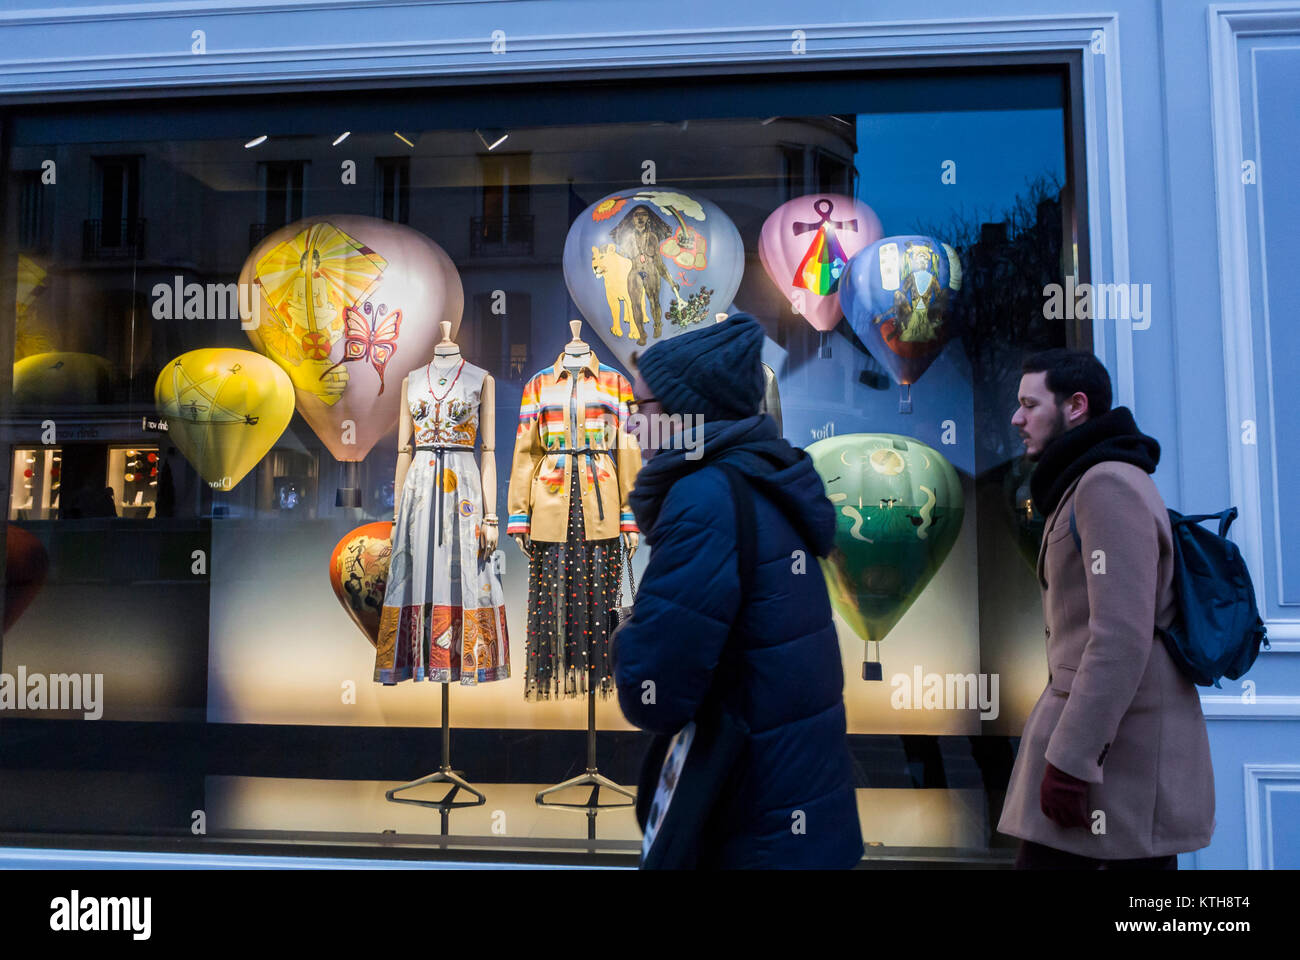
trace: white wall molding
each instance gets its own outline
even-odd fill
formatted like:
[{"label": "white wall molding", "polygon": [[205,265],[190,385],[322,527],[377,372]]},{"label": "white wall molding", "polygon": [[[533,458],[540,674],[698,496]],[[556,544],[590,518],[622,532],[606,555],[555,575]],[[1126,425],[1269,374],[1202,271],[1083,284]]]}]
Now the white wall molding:
[{"label": "white wall molding", "polygon": [[1272,763],[1248,763],[1244,763],[1247,865],[1249,869],[1274,869],[1272,836],[1274,829],[1271,798],[1278,792],[1300,792],[1300,764]]},{"label": "white wall molding", "polygon": [[[1231,502],[1239,506],[1240,519],[1234,537],[1251,572],[1260,609],[1268,630],[1272,652],[1300,652],[1300,618],[1268,618],[1268,601],[1280,566],[1265,561],[1261,478],[1258,445],[1241,442],[1242,421],[1257,421],[1253,328],[1239,320],[1251,316],[1251,288],[1245,188],[1241,181],[1243,156],[1237,40],[1241,35],[1260,36],[1300,33],[1300,2],[1271,2],[1213,5],[1208,8],[1211,88],[1211,125],[1213,135],[1227,422],[1227,456]],[[1281,531],[1275,531],[1278,544],[1277,559],[1280,564]]]},{"label": "white wall molding", "polygon": [[[1293,720],[1300,721],[1300,696],[1272,695],[1257,695],[1253,701],[1247,702],[1240,695],[1201,695],[1202,712],[1207,719],[1220,720]],[[1231,684],[1235,681],[1224,681]]]}]

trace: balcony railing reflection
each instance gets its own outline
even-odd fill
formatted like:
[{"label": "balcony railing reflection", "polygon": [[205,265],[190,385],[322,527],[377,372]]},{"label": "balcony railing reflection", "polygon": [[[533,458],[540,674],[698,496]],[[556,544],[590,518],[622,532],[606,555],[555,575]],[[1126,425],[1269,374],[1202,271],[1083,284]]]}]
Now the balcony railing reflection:
[{"label": "balcony railing reflection", "polygon": [[146,229],[146,220],[145,219],[112,220],[90,219],[83,222],[83,258],[87,260],[138,259],[143,258]]},{"label": "balcony railing reflection", "polygon": [[532,256],[534,248],[534,217],[530,215],[504,217],[472,217],[470,224],[470,255],[476,257],[501,257]]}]

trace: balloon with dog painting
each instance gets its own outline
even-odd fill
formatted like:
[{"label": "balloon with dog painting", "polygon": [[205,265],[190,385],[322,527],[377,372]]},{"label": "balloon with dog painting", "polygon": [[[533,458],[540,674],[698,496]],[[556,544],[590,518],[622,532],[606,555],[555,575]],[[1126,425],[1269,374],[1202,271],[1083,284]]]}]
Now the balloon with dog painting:
[{"label": "balloon with dog painting", "polygon": [[344,536],[332,551],[329,568],[330,581],[337,599],[355,625],[365,634],[371,643],[377,645],[381,615],[390,565],[392,521],[371,522],[356,528]]},{"label": "balloon with dog painting", "polygon": [[[882,433],[841,435],[817,441],[807,448],[836,512],[836,529],[833,551],[821,561],[833,607],[867,645],[879,643],[909,609],[944,562],[958,536],[965,512],[961,483],[953,466],[935,449],[911,437]],[[880,664],[871,660],[870,646],[863,679],[881,679]]]},{"label": "balloon with dog painting", "polygon": [[954,296],[961,286],[962,274],[961,262],[954,248],[930,236],[896,236],[880,239],[851,258],[839,295],[845,316],[859,339],[900,385],[911,385],[922,375],[955,332],[955,318],[951,309]]},{"label": "balloon with dog painting", "polygon": [[713,322],[714,313],[727,311],[738,289],[744,266],[744,248],[738,229],[722,210],[706,198],[680,191],[646,187],[615,192],[585,209],[570,226],[563,255],[564,274],[569,293],[582,314],[621,363],[628,368],[631,355],[659,341]]},{"label": "balloon with dog painting", "polygon": [[818,193],[791,199],[769,214],[760,232],[758,250],[765,272],[801,315],[818,331],[832,331],[843,315],[838,292],[850,258],[883,236],[880,220],[869,206],[859,200],[840,194]]},{"label": "balloon with dog painting", "polygon": [[250,252],[240,275],[239,309],[242,323],[255,348],[278,364],[293,380],[298,410],[336,460],[362,461],[378,439],[397,427],[404,375],[428,362],[441,335],[439,322],[450,321],[454,338],[459,328],[465,298],[458,272],[446,252],[430,238],[400,223],[359,215],[328,215],[305,218],[271,233]]}]

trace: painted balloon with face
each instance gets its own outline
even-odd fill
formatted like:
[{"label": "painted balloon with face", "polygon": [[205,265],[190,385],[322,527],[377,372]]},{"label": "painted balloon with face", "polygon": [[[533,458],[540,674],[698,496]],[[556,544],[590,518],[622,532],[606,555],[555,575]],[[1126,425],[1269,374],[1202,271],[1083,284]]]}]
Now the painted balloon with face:
[{"label": "painted balloon with face", "polygon": [[[817,441],[807,448],[836,512],[836,533],[832,554],[821,561],[833,607],[866,644],[878,644],[908,610],[944,562],[960,532],[965,508],[960,480],[953,466],[932,447],[907,436],[882,433],[837,436]],[[870,646],[863,679],[881,679],[880,664],[870,661]]]},{"label": "painted balloon with face", "polygon": [[305,218],[269,234],[247,257],[240,276],[240,316],[253,347],[279,365],[292,380],[299,412],[338,461],[362,461],[378,439],[393,430],[399,419],[402,377],[431,360],[443,320],[451,322],[453,339],[459,328],[465,298],[458,272],[445,251],[428,237],[402,224],[359,215],[331,215]]},{"label": "painted balloon with face", "polygon": [[614,192],[584,210],[570,227],[563,255],[563,270],[570,295],[588,322],[621,363],[629,368],[631,355],[656,342],[713,322],[714,313],[727,311],[740,285],[744,264],[744,247],[737,227],[717,205],[699,195],[653,187]]},{"label": "painted balloon with face", "polygon": [[356,528],[344,536],[332,551],[329,568],[330,581],[337,599],[349,617],[373,645],[377,645],[383,604],[390,565],[392,521],[383,521],[366,524]]},{"label": "painted balloon with face", "polygon": [[962,283],[961,261],[953,248],[930,236],[893,236],[876,241],[851,259],[839,295],[844,314],[859,339],[900,385],[910,386],[921,376],[956,332],[955,296]]},{"label": "painted balloon with face", "polygon": [[168,421],[168,436],[204,480],[214,489],[230,490],[243,479],[274,445],[291,421],[294,407],[293,387],[286,373],[261,354],[230,348],[210,348],[186,352],[165,366],[154,384],[157,410]]},{"label": "painted balloon with face", "polygon": [[880,238],[883,232],[879,219],[871,208],[861,201],[841,194],[819,193],[791,199],[769,214],[760,232],[758,250],[765,272],[800,314],[818,331],[827,332],[836,328],[842,315],[839,291],[848,263],[853,256]]}]

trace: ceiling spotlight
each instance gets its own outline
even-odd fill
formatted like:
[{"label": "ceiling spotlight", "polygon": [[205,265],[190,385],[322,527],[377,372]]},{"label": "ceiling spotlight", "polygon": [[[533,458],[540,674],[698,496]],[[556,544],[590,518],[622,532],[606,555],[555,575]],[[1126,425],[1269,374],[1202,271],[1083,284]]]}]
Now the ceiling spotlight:
[{"label": "ceiling spotlight", "polygon": [[350,131],[345,131],[340,135],[333,141],[332,146],[336,146],[343,142],[350,134]]},{"label": "ceiling spotlight", "polygon": [[260,145],[268,139],[268,135],[262,135],[249,141],[244,145],[246,149],[255,147]]},{"label": "ceiling spotlight", "polygon": [[410,147],[414,149],[415,144],[400,133],[401,132],[394,131],[394,136]]},{"label": "ceiling spotlight", "polygon": [[485,131],[476,128],[475,132],[485,148],[490,151],[494,149],[507,139],[509,135],[508,131],[490,129]]}]

